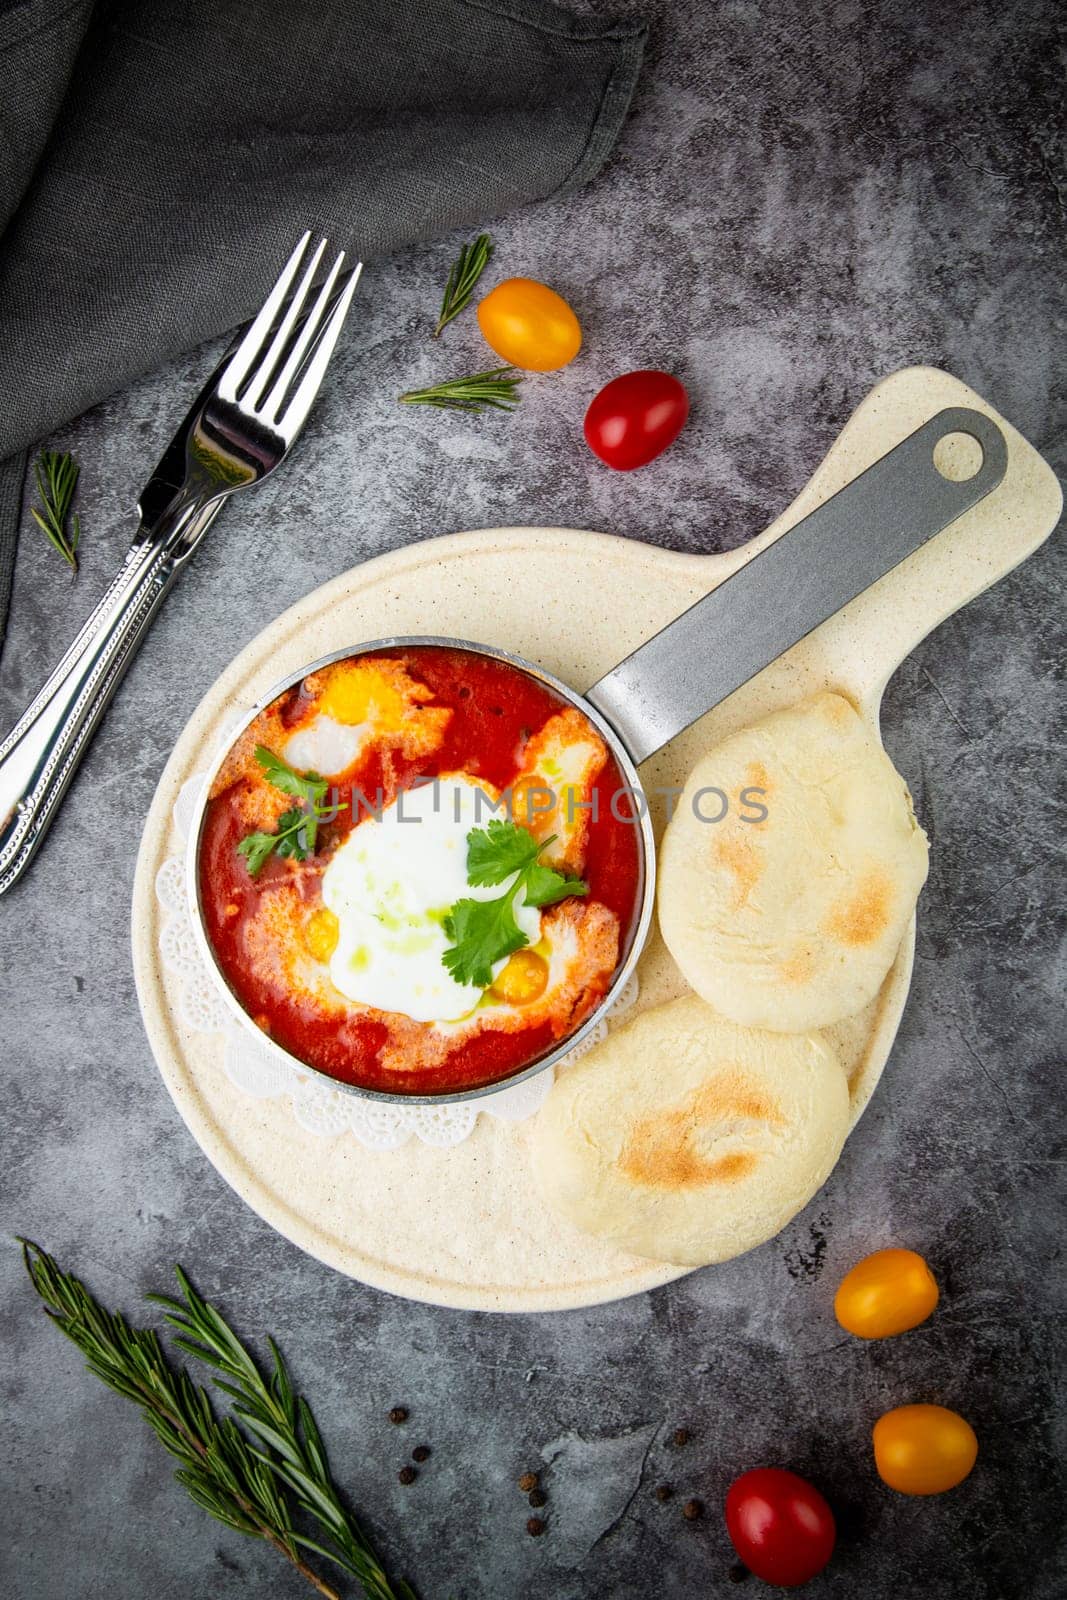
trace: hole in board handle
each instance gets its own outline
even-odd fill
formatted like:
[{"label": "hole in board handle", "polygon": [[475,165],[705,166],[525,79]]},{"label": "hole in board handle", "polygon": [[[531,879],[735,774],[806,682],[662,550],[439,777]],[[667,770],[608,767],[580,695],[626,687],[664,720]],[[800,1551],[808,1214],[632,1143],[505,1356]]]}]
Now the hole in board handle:
[{"label": "hole in board handle", "polygon": [[966,482],[973,478],[981,469],[984,459],[983,447],[977,438],[968,433],[953,431],[942,436],[933,449],[933,464],[942,477],[951,482]]}]

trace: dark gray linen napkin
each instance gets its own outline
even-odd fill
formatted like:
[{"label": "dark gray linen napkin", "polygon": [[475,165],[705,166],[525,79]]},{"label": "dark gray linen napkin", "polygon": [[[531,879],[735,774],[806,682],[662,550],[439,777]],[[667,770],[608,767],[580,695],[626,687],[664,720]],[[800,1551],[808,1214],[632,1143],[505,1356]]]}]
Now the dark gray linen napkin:
[{"label": "dark gray linen napkin", "polygon": [[646,33],[642,24],[582,19],[542,0],[161,0],[0,0],[0,642],[9,590],[26,447],[127,382],[201,340],[228,330],[254,312],[300,232],[310,226],[365,259],[579,186],[602,166],[626,114]]}]

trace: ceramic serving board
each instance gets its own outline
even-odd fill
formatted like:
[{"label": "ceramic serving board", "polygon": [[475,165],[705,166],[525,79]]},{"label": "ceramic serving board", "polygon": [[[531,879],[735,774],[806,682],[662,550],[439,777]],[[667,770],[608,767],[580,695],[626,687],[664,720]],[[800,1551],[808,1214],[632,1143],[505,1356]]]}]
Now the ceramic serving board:
[{"label": "ceramic serving board", "polygon": [[[1047,538],[1061,513],[1062,495],[1052,471],[1025,440],[965,385],[939,370],[916,368],[894,374],[869,393],[799,497],[763,534],[738,550],[708,557],[674,553],[608,535],[562,529],[514,528],[452,534],[384,555],[339,577],[286,612],[244,650],[205,696],[167,762],[147,820],[133,890],[133,951],[139,999],[153,1052],[178,1110],[210,1161],[254,1210],[295,1244],[344,1273],[397,1294],[446,1306],[516,1312],[580,1307],[643,1291],[683,1274],[680,1268],[627,1256],[555,1219],[532,1184],[524,1152],[530,1125],[481,1116],[466,1142],[440,1149],[413,1138],[395,1151],[369,1151],[348,1133],[326,1140],[299,1127],[286,1100],[251,1099],[225,1077],[220,1037],[193,1032],[180,1020],[180,982],[161,964],[155,879],[161,863],[178,851],[171,811],[182,784],[206,766],[237,712],[253,706],[277,680],[314,658],[377,637],[406,634],[451,635],[505,648],[540,664],[580,691],[945,406],[972,406],[995,418],[1008,439],[1005,479],[989,496],[648,761],[641,774],[649,790],[677,785],[711,744],[758,717],[826,687],[845,693],[877,729],[883,688],[899,663],[932,628],[1014,567]],[[888,1059],[908,991],[914,948],[914,921],[878,998],[863,1013],[828,1031],[848,1067],[855,1125]],[[638,967],[642,1009],[684,992],[684,983],[655,931]],[[968,440],[939,460],[947,475],[966,476]]]}]

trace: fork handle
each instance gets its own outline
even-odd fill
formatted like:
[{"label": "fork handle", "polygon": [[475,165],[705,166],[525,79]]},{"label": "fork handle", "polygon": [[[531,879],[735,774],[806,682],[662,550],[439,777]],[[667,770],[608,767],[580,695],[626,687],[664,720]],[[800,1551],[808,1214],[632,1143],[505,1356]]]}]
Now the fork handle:
[{"label": "fork handle", "polygon": [[[148,628],[194,542],[201,536],[219,508],[218,503],[190,517],[187,510],[180,529],[172,523],[165,537],[157,525],[150,536],[141,529],[114,580],[36,697],[0,745],[0,896],[21,877],[43,839],[96,728]],[[184,545],[175,548],[175,537],[184,538]]]}]

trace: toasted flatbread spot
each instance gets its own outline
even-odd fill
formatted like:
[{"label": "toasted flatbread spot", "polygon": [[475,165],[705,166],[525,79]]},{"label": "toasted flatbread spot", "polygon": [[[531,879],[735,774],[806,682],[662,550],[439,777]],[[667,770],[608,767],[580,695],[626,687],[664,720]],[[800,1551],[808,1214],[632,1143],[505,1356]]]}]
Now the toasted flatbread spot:
[{"label": "toasted flatbread spot", "polygon": [[746,782],[745,787],[760,789],[764,798],[771,794],[773,788],[770,777],[764,764],[758,760],[749,763],[746,769]]},{"label": "toasted flatbread spot", "polygon": [[782,981],[787,984],[805,985],[810,982],[815,973],[816,967],[815,957],[810,949],[800,949],[783,962],[780,969]]},{"label": "toasted flatbread spot", "polygon": [[[779,1105],[768,1095],[750,1089],[741,1070],[734,1067],[690,1094],[677,1110],[660,1113],[636,1124],[621,1153],[619,1167],[637,1182],[664,1188],[683,1188],[719,1182],[731,1183],[750,1172],[759,1159],[752,1151],[715,1152],[722,1142],[754,1131],[750,1125],[764,1123],[773,1129],[784,1124]],[[701,1136],[704,1126],[720,1123],[720,1133],[709,1152],[701,1148]]]},{"label": "toasted flatbread spot", "polygon": [[861,879],[855,892],[833,906],[826,923],[827,931],[842,943],[851,946],[868,946],[883,934],[890,921],[893,896],[892,885],[881,871],[872,871]]},{"label": "toasted flatbread spot", "polygon": [[735,878],[735,891],[732,909],[738,911],[744,906],[763,873],[764,867],[758,850],[751,839],[735,834],[715,839],[714,853],[717,860]]},{"label": "toasted flatbread spot", "polygon": [[624,1172],[638,1182],[663,1189],[679,1189],[701,1187],[717,1183],[726,1184],[738,1181],[752,1171],[759,1159],[750,1152],[734,1152],[710,1160],[699,1155],[687,1138],[681,1143],[672,1143],[669,1126],[665,1126],[655,1142],[627,1148],[620,1163]]}]

